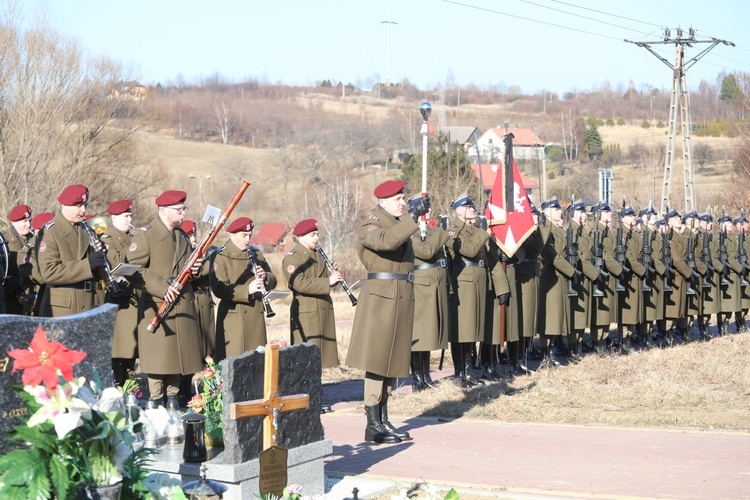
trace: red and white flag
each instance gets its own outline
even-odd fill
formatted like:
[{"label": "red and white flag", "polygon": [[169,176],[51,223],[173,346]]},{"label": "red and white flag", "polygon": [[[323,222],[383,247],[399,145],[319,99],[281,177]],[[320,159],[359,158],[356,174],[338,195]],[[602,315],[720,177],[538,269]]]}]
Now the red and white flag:
[{"label": "red and white flag", "polygon": [[[499,248],[509,257],[513,256],[516,251],[529,236],[533,233],[536,228],[532,217],[530,204],[514,157],[512,163],[512,192],[510,189],[507,168],[500,168],[489,198],[485,214],[488,221],[488,226]],[[506,198],[506,193],[513,193],[512,200]]]}]

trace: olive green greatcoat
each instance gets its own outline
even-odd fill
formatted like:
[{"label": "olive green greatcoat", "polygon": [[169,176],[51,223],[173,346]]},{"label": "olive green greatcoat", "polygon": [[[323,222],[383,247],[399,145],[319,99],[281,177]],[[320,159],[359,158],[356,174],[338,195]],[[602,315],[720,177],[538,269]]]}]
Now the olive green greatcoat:
[{"label": "olive green greatcoat", "polygon": [[423,242],[419,234],[412,235],[412,245],[414,252],[414,266],[437,264],[437,266],[414,271],[414,288],[415,306],[411,348],[413,352],[446,349],[448,342],[448,279],[447,260],[444,246],[449,240],[448,232],[438,227],[427,226],[425,239]]},{"label": "olive green greatcoat", "polygon": [[[616,281],[622,272],[622,268],[617,262],[615,258],[615,235],[613,231],[603,223],[599,222],[597,228],[600,235],[600,240],[602,247],[602,256],[604,263],[604,270],[608,275],[607,279],[603,278],[598,281],[598,288],[604,294],[600,297],[592,297],[592,305],[591,326],[608,327],[617,321],[617,292],[615,291]],[[592,245],[592,256],[593,254],[593,233],[590,234]]]},{"label": "olive green greatcoat", "polygon": [[[367,279],[359,295],[346,364],[373,374],[389,378],[409,375],[414,308],[414,295],[413,284],[407,280]],[[394,273],[403,274],[413,272],[414,253],[410,238],[420,227],[406,214],[398,220],[379,206],[357,229],[357,253],[368,273]]]},{"label": "olive green greatcoat", "polygon": [[567,294],[568,286],[567,280],[575,274],[575,270],[565,257],[565,231],[560,227],[548,222],[549,229],[548,236],[542,251],[543,260],[539,285],[539,304],[537,318],[537,327],[538,333],[550,336],[567,335],[569,331],[570,321],[570,301]]},{"label": "olive green greatcoat", "polygon": [[[748,310],[750,307],[750,284],[742,287],[741,309],[744,311]],[[744,242],[743,246],[747,265],[747,260],[750,255],[750,239],[747,234],[743,235]],[[746,281],[750,281],[748,278],[750,274],[746,268],[743,274],[744,274]]]},{"label": "olive green greatcoat", "polygon": [[5,314],[15,314],[20,315],[24,313],[24,306],[26,298],[33,290],[29,287],[33,287],[28,278],[28,269],[26,269],[27,276],[22,275],[24,268],[22,265],[27,254],[27,248],[25,248],[32,236],[31,232],[25,237],[20,236],[13,226],[9,224],[9,229],[8,234],[2,234],[8,242],[8,273],[4,283],[5,305]]},{"label": "olive green greatcoat", "polygon": [[674,270],[672,274],[670,282],[673,291],[665,293],[665,319],[672,320],[678,320],[685,317],[687,313],[687,288],[686,278],[690,276],[692,271],[688,266],[686,261],[687,251],[687,242],[683,234],[671,228],[668,231],[671,254]]},{"label": "olive green greatcoat", "polygon": [[[222,252],[214,254],[210,270],[210,286],[213,293],[220,301],[216,311],[216,361],[238,356],[268,342],[266,331],[264,305],[258,296],[249,294],[249,285],[256,277],[246,249],[240,249],[230,239]],[[256,251],[257,264],[266,272],[265,286],[267,291],[274,289],[278,283],[261,251]]]},{"label": "olive green greatcoat", "polygon": [[741,310],[741,303],[742,291],[740,273],[742,268],[737,259],[738,241],[736,235],[733,233],[726,236],[725,243],[727,248],[729,272],[727,273],[727,277],[730,283],[721,287],[721,311],[724,313],[731,313]]},{"label": "olive green greatcoat", "polygon": [[642,291],[643,304],[642,321],[646,321],[651,322],[663,319],[663,278],[665,267],[662,261],[662,252],[661,233],[649,227],[647,231],[641,231],[641,241],[647,236],[650,243],[651,249],[651,265],[652,271],[648,272],[647,283],[652,291]]},{"label": "olive green greatcoat", "polygon": [[592,248],[592,242],[584,227],[580,226],[576,221],[571,221],[565,227],[567,243],[567,231],[568,225],[571,229],[571,235],[573,243],[578,248],[578,266],[582,271],[581,275],[573,279],[573,289],[576,293],[574,297],[569,297],[570,303],[570,318],[571,322],[570,329],[578,331],[583,330],[589,326],[589,319],[591,299],[592,281],[598,278],[598,273],[591,262]]},{"label": "olive green greatcoat", "polygon": [[[693,316],[699,315],[703,309],[702,296],[701,292],[702,282],[707,270],[707,266],[700,260],[701,250],[701,242],[700,235],[697,229],[692,229],[686,226],[683,233],[686,243],[686,249],[691,250],[692,266],[698,276],[693,278],[689,281],[690,287],[695,293],[691,295],[687,295],[687,314]],[[690,267],[689,258],[686,261]],[[688,245],[692,243],[692,248]]]},{"label": "olive green greatcoat", "polygon": [[82,288],[66,288],[65,286],[80,284],[85,281],[93,281],[94,276],[88,260],[90,245],[88,236],[78,223],[72,224],[58,213],[51,223],[45,226],[45,230],[36,241],[36,263],[41,281],[47,285],[40,307],[40,315],[44,317],[56,317],[74,314],[93,309],[96,305],[95,288],[88,291]]},{"label": "olive green greatcoat", "polygon": [[621,282],[626,289],[624,292],[619,292],[618,301],[620,309],[620,323],[623,325],[636,325],[642,321],[642,306],[643,302],[642,293],[642,278],[645,273],[645,268],[641,262],[642,244],[642,238],[640,233],[634,230],[625,229],[623,233],[623,238],[627,247],[626,255],[627,261],[627,266],[630,270],[625,272],[624,278]]},{"label": "olive green greatcoat", "polygon": [[203,348],[206,355],[214,357],[216,349],[215,316],[215,304],[210,287],[209,270],[211,265],[209,260],[204,260],[199,276],[193,282],[197,316],[198,323],[203,341]]},{"label": "olive green greatcoat", "polygon": [[[498,301],[498,296],[511,293],[508,277],[501,261],[500,249],[492,237],[488,242],[486,252],[490,279],[487,294],[485,312],[485,324],[482,342],[493,345],[498,345],[501,343],[500,318],[501,307]],[[505,340],[510,342],[519,340],[517,330],[511,333],[507,327],[508,321],[507,317],[508,311],[508,306],[506,301]],[[508,302],[512,300],[509,296]]]},{"label": "olive green greatcoat", "polygon": [[[702,303],[702,315],[711,315],[721,312],[721,296],[720,289],[721,273],[724,267],[719,259],[718,239],[713,233],[702,230],[700,231],[701,253],[701,259],[705,262],[710,262],[711,266],[707,271],[703,279],[703,283],[708,283],[709,287],[701,287]],[[708,252],[703,251],[705,241],[708,241]]]},{"label": "olive green greatcoat", "polygon": [[141,266],[129,280],[139,292],[139,309],[138,340],[139,358],[142,371],[147,374],[191,374],[201,370],[204,355],[202,341],[197,323],[195,302],[191,279],[185,283],[176,302],[167,316],[153,334],[146,329],[157,312],[172,280],[176,278],[188,260],[192,252],[189,240],[182,230],[170,231],[158,216],[147,225],[135,232],[126,256],[127,262]]},{"label": "olive green greatcoat", "polygon": [[[112,357],[128,359],[135,358],[137,354],[137,328],[139,320],[138,313],[138,298],[130,282],[118,282],[123,292],[115,298],[109,290],[106,295],[106,301],[118,305],[118,310],[115,323],[112,347]],[[111,225],[101,237],[101,241],[107,246],[107,256],[111,269],[115,269],[117,265],[125,261],[126,255],[132,241],[132,236]]]},{"label": "olive green greatcoat", "polygon": [[536,332],[537,301],[540,271],[539,256],[544,245],[540,231],[538,226],[535,232],[530,235],[517,251],[506,269],[507,278],[511,289],[511,296],[507,307],[508,339],[518,339],[522,336],[530,338],[534,336]]},{"label": "olive green greatcoat", "polygon": [[293,294],[290,312],[291,345],[307,342],[317,345],[320,350],[322,367],[331,368],[339,365],[334,309],[330,293],[329,277],[331,273],[319,252],[307,248],[298,242],[283,258],[282,269],[290,290]]}]

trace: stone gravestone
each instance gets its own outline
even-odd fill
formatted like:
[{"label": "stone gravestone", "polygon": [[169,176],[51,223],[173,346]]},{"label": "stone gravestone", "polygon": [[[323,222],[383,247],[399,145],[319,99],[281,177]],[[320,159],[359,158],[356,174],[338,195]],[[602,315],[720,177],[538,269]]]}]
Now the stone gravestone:
[{"label": "stone gravestone", "polygon": [[11,349],[27,349],[38,327],[41,326],[53,340],[60,342],[70,349],[87,353],[86,358],[74,366],[74,377],[84,376],[87,380],[93,380],[95,371],[105,387],[112,385],[111,370],[111,349],[117,306],[112,304],[106,304],[90,311],[60,318],[47,318],[10,315],[0,315],[0,418],[0,456],[13,448],[14,443],[8,440],[8,436],[14,426],[22,422],[18,417],[26,415],[26,405],[11,385],[22,385],[20,370],[12,374],[13,360],[6,354]]},{"label": "stone gravestone", "polygon": [[[322,495],[325,489],[324,478],[324,457],[332,452],[332,443],[324,437],[324,430],[319,416],[322,396],[320,351],[316,345],[306,343],[284,348],[279,351],[279,395],[309,394],[309,409],[292,411],[280,414],[278,420],[277,445],[287,449],[288,484],[302,485],[303,495]],[[205,463],[207,479],[222,483],[229,488],[222,498],[229,500],[251,498],[259,494],[260,467],[258,457],[263,448],[263,416],[229,420],[229,408],[231,404],[263,398],[265,357],[264,352],[250,351],[238,357],[228,358],[221,363],[224,389],[223,401],[224,405],[223,428],[225,448]],[[185,463],[182,457],[183,445],[160,447],[150,468],[156,472],[166,472],[183,483],[199,479],[201,464]]]}]

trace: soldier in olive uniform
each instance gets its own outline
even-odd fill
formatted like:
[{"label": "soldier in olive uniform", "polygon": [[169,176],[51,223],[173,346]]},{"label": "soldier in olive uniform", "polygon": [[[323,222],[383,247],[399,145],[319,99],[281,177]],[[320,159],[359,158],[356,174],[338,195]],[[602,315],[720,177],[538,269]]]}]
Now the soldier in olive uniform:
[{"label": "soldier in olive uniform", "polygon": [[[501,346],[501,328],[505,328],[505,341],[507,346],[513,343],[513,350],[517,357],[518,331],[509,332],[507,314],[504,325],[500,323],[500,309],[510,300],[510,287],[507,274],[503,267],[501,259],[504,255],[494,239],[490,239],[487,244],[486,254],[487,258],[487,268],[489,272],[490,280],[488,286],[485,309],[485,325],[481,341],[480,364],[483,379],[503,379],[503,371],[499,362],[499,353]],[[511,363],[510,356],[507,362]]]},{"label": "soldier in olive uniform", "polygon": [[675,209],[666,215],[668,226],[668,240],[671,253],[672,263],[674,269],[671,273],[670,285],[673,291],[665,293],[665,320],[672,325],[667,331],[667,340],[668,345],[673,345],[675,333],[680,330],[680,323],[684,324],[687,313],[687,290],[688,284],[686,280],[692,276],[693,272],[687,264],[687,240],[682,234],[682,221],[681,214]]},{"label": "soldier in olive uniform", "polygon": [[[203,341],[205,354],[212,357],[215,355],[216,343],[214,303],[210,288],[209,271],[209,254],[213,255],[212,248],[204,257],[204,262],[198,277],[192,283],[195,295],[198,323]],[[196,223],[190,220],[185,220],[181,228],[189,238],[191,246],[194,250],[197,246],[196,235]],[[183,384],[191,382],[189,381],[183,381]]]},{"label": "soldier in olive uniform", "polygon": [[58,201],[61,205],[61,210],[47,226],[45,231],[35,242],[36,263],[41,281],[47,285],[40,308],[40,316],[57,317],[83,312],[94,308],[96,304],[96,291],[101,288],[98,274],[104,268],[106,257],[102,246],[98,250],[91,247],[89,237],[81,225],[85,215],[89,196],[87,187],[79,184],[67,186],[60,194]]},{"label": "soldier in olive uniform", "polygon": [[[237,356],[267,343],[264,306],[262,298],[263,292],[274,289],[278,283],[262,252],[250,245],[254,224],[249,217],[238,217],[227,228],[230,237],[222,251],[214,254],[209,275],[211,290],[220,301],[216,312],[216,361]],[[252,252],[258,265],[254,268],[248,252]]]},{"label": "soldier in olive uniform", "polygon": [[[136,231],[126,256],[127,262],[141,266],[130,278],[131,285],[140,291],[139,304],[138,347],[141,370],[147,374],[151,400],[159,402],[166,398],[178,395],[182,376],[192,374],[201,370],[204,355],[203,344],[198,325],[194,294],[190,280],[180,289],[173,282],[189,260],[192,250],[187,236],[179,229],[184,221],[187,209],[185,202],[187,196],[185,192],[171,190],[163,193],[155,200],[159,213],[150,223]],[[146,329],[164,300],[174,304],[170,312],[153,333]],[[197,279],[203,262],[200,258],[195,261],[190,270],[192,279]]]},{"label": "soldier in olive uniform", "polygon": [[699,227],[700,241],[700,259],[708,267],[700,291],[702,298],[702,309],[699,319],[700,338],[705,341],[710,339],[709,326],[711,315],[717,315],[721,313],[720,297],[720,282],[723,266],[719,258],[718,240],[713,233],[714,220],[712,214],[705,214],[700,217]]},{"label": "soldier in olive uniform", "polygon": [[8,231],[4,236],[8,243],[8,274],[4,283],[5,305],[5,314],[23,314],[26,303],[30,299],[33,292],[33,285],[30,281],[28,274],[24,277],[21,270],[25,269],[28,273],[28,266],[24,268],[23,264],[27,251],[30,247],[29,242],[33,235],[31,225],[32,209],[27,205],[17,205],[8,213],[8,220],[10,224]]},{"label": "soldier in olive uniform", "polygon": [[293,294],[290,315],[291,345],[310,341],[320,348],[322,368],[331,368],[339,366],[339,361],[336,337],[335,318],[333,304],[330,294],[331,289],[343,280],[341,273],[337,270],[330,270],[316,248],[319,240],[318,226],[316,219],[304,219],[293,228],[293,235],[298,239],[294,248],[285,255],[282,264],[283,273]]},{"label": "soldier in olive uniform", "polygon": [[31,224],[34,234],[26,246],[23,255],[19,252],[18,262],[20,274],[23,279],[28,278],[28,282],[23,283],[23,288],[29,290],[24,308],[23,315],[39,316],[42,299],[46,289],[46,285],[41,279],[37,265],[36,252],[36,241],[42,238],[45,228],[54,218],[54,214],[49,212],[43,212],[33,217]]},{"label": "soldier in olive uniform", "polygon": [[628,353],[632,348],[632,335],[636,327],[642,320],[642,278],[645,272],[645,268],[641,262],[642,242],[640,233],[636,231],[636,214],[632,207],[626,207],[621,214],[621,223],[623,227],[623,241],[627,248],[626,253],[627,264],[620,281],[625,290],[619,294],[618,301],[620,336],[613,344],[613,352]]},{"label": "soldier in olive uniform", "polygon": [[[663,320],[663,277],[665,269],[662,259],[662,238],[657,225],[658,214],[653,208],[640,211],[641,223],[641,239],[643,243],[642,250],[644,269],[647,263],[649,265],[642,283],[642,296],[643,300],[641,322],[638,327],[645,348],[651,348],[655,346],[653,339],[653,327],[659,321]],[[650,249],[650,264],[646,260],[647,249]]]},{"label": "soldier in olive uniform", "polygon": [[539,285],[539,304],[537,318],[537,330],[540,336],[540,346],[544,355],[541,367],[559,366],[560,363],[556,360],[552,351],[550,341],[554,338],[568,335],[570,327],[570,301],[567,294],[568,286],[568,280],[580,274],[568,261],[565,254],[566,236],[563,229],[562,208],[557,200],[553,199],[542,204],[542,209],[547,221],[547,234],[542,252],[543,261]]},{"label": "soldier in olive uniform", "polygon": [[592,250],[592,242],[585,228],[587,222],[586,207],[581,201],[572,205],[572,216],[569,222],[574,248],[578,249],[577,266],[582,272],[582,276],[576,276],[572,281],[575,296],[569,297],[570,302],[570,326],[568,334],[569,354],[569,360],[575,363],[581,361],[583,356],[582,347],[582,342],[585,329],[589,326],[589,317],[591,301],[592,283],[599,279],[599,273],[591,262]]},{"label": "soldier in olive uniform", "polygon": [[[411,355],[412,391],[420,391],[433,386],[430,374],[430,351],[445,349],[448,345],[448,265],[445,246],[449,239],[448,233],[431,219],[428,211],[425,237],[423,241],[419,233],[412,234],[412,245],[414,252],[414,293],[415,297]],[[410,206],[420,204],[421,196],[408,201]],[[442,220],[447,226],[447,219],[443,216]]]},{"label": "soldier in olive uniform", "polygon": [[405,181],[388,180],[376,187],[374,191],[378,206],[357,230],[357,250],[360,260],[368,271],[368,278],[359,295],[346,364],[365,371],[364,400],[367,423],[364,440],[379,443],[396,443],[411,438],[408,433],[397,431],[388,421],[387,402],[396,378],[409,375],[414,309],[413,271],[414,253],[410,237],[419,229],[416,218],[427,213],[430,207],[428,197],[409,208],[409,214],[404,213],[407,204],[404,198]]},{"label": "soldier in olive uniform", "polygon": [[703,307],[701,290],[703,278],[706,275],[707,267],[702,260],[698,259],[701,250],[699,234],[697,230],[698,220],[699,214],[695,211],[687,213],[683,217],[683,236],[685,240],[687,252],[686,261],[688,267],[692,270],[691,276],[687,281],[688,287],[687,292],[687,308],[685,320],[679,325],[682,332],[682,339],[684,343],[692,341],[692,326],[695,319],[701,316]]},{"label": "soldier in olive uniform", "polygon": [[[449,339],[454,366],[454,374],[463,386],[470,387],[480,382],[471,375],[472,362],[472,346],[482,339],[484,333],[485,311],[487,292],[487,267],[486,244],[490,236],[486,229],[486,218],[478,218],[475,204],[469,196],[463,196],[453,201],[451,206],[457,217],[447,229],[450,239],[448,245],[451,258],[451,278],[452,294],[449,300],[450,314]],[[484,350],[492,348],[488,344]],[[483,223],[484,227],[476,226]]]},{"label": "soldier in olive uniform", "polygon": [[[138,298],[129,282],[121,280],[120,284],[121,292],[115,296],[110,289],[106,295],[106,301],[118,305],[118,310],[115,323],[112,347],[112,366],[115,385],[120,386],[128,379],[130,371],[134,371],[137,354]],[[129,200],[118,200],[109,205],[107,211],[110,217],[110,226],[100,238],[107,248],[107,258],[112,269],[124,262],[128,250],[132,242],[131,228],[133,203]]]},{"label": "soldier in olive uniform", "polygon": [[598,232],[601,249],[601,253],[604,264],[603,269],[607,276],[599,279],[596,285],[602,296],[592,296],[590,328],[591,340],[598,355],[606,355],[606,340],[612,323],[617,323],[617,302],[616,281],[622,272],[622,268],[615,258],[615,232],[612,228],[612,213],[611,206],[604,201],[592,208],[595,218],[595,226],[592,230],[591,236],[593,253],[594,234]]},{"label": "soldier in olive uniform", "polygon": [[750,283],[748,283],[748,249],[750,249],[750,244],[747,237],[748,220],[744,217],[744,209],[741,216],[735,219],[734,223],[738,241],[738,261],[743,269],[740,276],[742,293],[741,302],[741,309],[735,312],[735,323],[738,334],[746,331],[746,318],[748,310],[750,307]]}]

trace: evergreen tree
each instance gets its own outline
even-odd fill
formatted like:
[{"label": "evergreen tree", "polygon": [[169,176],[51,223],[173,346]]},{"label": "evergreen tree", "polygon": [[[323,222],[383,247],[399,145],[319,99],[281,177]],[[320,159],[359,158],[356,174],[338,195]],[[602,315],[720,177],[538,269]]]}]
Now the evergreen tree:
[{"label": "evergreen tree", "polygon": [[602,139],[598,131],[598,127],[596,122],[592,122],[586,132],[586,141],[585,145],[587,154],[590,159],[602,157],[603,149],[603,144]]}]

